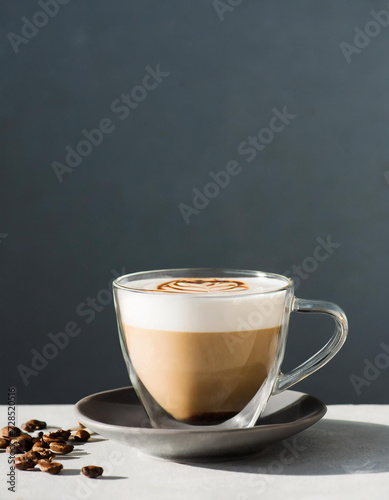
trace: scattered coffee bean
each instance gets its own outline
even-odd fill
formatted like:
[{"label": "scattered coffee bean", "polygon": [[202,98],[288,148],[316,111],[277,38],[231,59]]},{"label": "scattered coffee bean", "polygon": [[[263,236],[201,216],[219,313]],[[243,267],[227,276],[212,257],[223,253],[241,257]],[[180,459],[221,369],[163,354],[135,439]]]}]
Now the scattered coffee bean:
[{"label": "scattered coffee bean", "polygon": [[32,449],[32,450],[39,449],[49,449],[49,444],[43,441],[43,440],[41,441],[37,441],[33,444]]},{"label": "scattered coffee bean", "polygon": [[35,459],[24,456],[26,455],[22,455],[15,458],[15,468],[19,470],[25,470],[34,468],[37,462]]},{"label": "scattered coffee bean", "polygon": [[24,437],[20,436],[18,436],[18,437],[11,440],[11,445],[16,444],[20,447],[21,450],[25,452],[31,450],[33,444],[32,441],[29,440]]},{"label": "scattered coffee bean", "polygon": [[46,422],[35,419],[31,419],[33,420],[28,421],[32,423],[35,425],[35,430],[41,430],[46,428],[47,426]]},{"label": "scattered coffee bean", "polygon": [[50,450],[54,452],[55,453],[63,454],[67,454],[74,450],[74,446],[65,443],[51,442],[50,445]]},{"label": "scattered coffee bean", "polygon": [[30,458],[38,460],[43,459],[50,459],[56,455],[50,450],[43,448],[38,448],[34,450],[31,450],[24,455]]},{"label": "scattered coffee bean", "polygon": [[25,431],[27,432],[31,432],[35,431],[35,425],[30,422],[28,422],[23,424],[22,424],[21,428]]},{"label": "scattered coffee bean", "polygon": [[32,432],[36,430],[40,430],[46,428],[46,422],[41,421],[36,419],[32,419],[22,425],[22,429],[28,432]]},{"label": "scattered coffee bean", "polygon": [[[63,465],[52,460],[56,453],[61,454],[67,454],[74,450],[74,446],[66,443],[70,438],[75,441],[82,442],[88,441],[91,435],[85,428],[83,424],[79,423],[79,427],[74,429],[75,433],[71,437],[71,430],[60,429],[46,434],[40,431],[36,438],[27,433],[46,428],[46,422],[32,419],[22,425],[23,433],[18,427],[12,426],[7,426],[0,430],[0,449],[6,449],[7,453],[17,455],[14,460],[16,469],[21,470],[33,469],[37,464],[41,471],[53,474],[57,474],[63,469]],[[98,466],[86,466],[81,469],[82,474],[90,478],[97,478],[103,474],[103,468]]]},{"label": "scattered coffee bean", "polygon": [[84,442],[88,441],[88,440],[90,437],[90,435],[88,431],[84,430],[78,430],[74,435],[74,439],[75,441]]},{"label": "scattered coffee bean", "polygon": [[81,470],[82,474],[90,478],[96,478],[102,475],[103,473],[103,468],[98,466],[83,466]]},{"label": "scattered coffee bean", "polygon": [[18,442],[15,442],[6,447],[6,452],[13,455],[21,454],[25,452],[22,445]]},{"label": "scattered coffee bean", "polygon": [[18,427],[12,426],[7,426],[0,430],[1,437],[11,438],[16,437],[20,435],[21,431]]},{"label": "scattered coffee bean", "polygon": [[24,432],[20,434],[17,439],[26,439],[32,442],[33,441],[33,437],[31,435]]},{"label": "scattered coffee bean", "polygon": [[55,462],[51,462],[47,460],[39,460],[38,462],[38,466],[42,472],[46,472],[50,474],[57,474],[63,469],[63,465],[61,463]]},{"label": "scattered coffee bean", "polygon": [[38,452],[40,456],[41,459],[45,459],[50,460],[57,455],[50,450],[48,449],[39,449]]},{"label": "scattered coffee bean", "polygon": [[51,437],[47,434],[46,434],[42,436],[42,439],[44,442],[49,444],[53,442],[62,443],[66,443],[66,441],[64,438],[60,437]]},{"label": "scattered coffee bean", "polygon": [[0,438],[0,449],[4,449],[8,447],[10,443],[9,439],[5,438]]},{"label": "scattered coffee bean", "polygon": [[48,436],[50,438],[61,438],[65,440],[65,441],[69,439],[71,432],[70,430],[59,429],[59,430],[51,432],[45,435]]},{"label": "scattered coffee bean", "polygon": [[43,439],[43,432],[40,432],[38,437],[32,439],[33,444],[38,443],[42,443],[46,445],[47,444]]}]

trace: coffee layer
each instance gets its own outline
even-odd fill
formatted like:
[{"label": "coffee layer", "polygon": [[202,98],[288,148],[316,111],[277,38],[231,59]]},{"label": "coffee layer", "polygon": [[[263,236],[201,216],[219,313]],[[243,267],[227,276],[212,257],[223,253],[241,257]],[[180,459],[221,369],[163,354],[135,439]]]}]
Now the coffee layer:
[{"label": "coffee layer", "polygon": [[184,332],[153,330],[138,328],[125,324],[124,331],[131,361],[139,378],[147,390],[160,406],[177,419],[190,422],[201,421],[206,413],[208,421],[212,414],[218,418],[222,415],[231,416],[241,411],[250,401],[262,385],[274,363],[279,343],[280,327],[242,332]]}]

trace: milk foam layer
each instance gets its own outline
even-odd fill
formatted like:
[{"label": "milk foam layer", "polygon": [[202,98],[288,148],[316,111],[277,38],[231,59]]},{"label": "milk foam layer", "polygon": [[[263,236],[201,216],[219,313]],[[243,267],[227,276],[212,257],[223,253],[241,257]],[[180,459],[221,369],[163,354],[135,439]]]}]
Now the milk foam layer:
[{"label": "milk foam layer", "polygon": [[[196,279],[207,281],[216,280],[220,280],[220,282],[242,282],[246,285],[245,289],[239,290],[239,295],[245,293],[245,294],[259,292],[267,292],[277,290],[284,287],[286,283],[284,280],[276,278],[258,277],[236,277],[232,278],[220,277],[222,278],[215,277],[210,278],[195,278]],[[159,292],[159,287],[164,284],[171,281],[180,281],[180,278],[174,278],[164,277],[166,278],[149,279],[135,280],[123,285],[131,289]],[[215,294],[223,294],[234,291],[233,289],[225,291],[219,292],[216,290]],[[193,280],[194,278],[187,278],[183,277],[182,280]]]},{"label": "milk foam layer", "polygon": [[[267,328],[272,328],[282,324],[287,290],[275,291],[286,286],[286,282],[281,279],[261,277],[235,277],[230,279],[244,282],[248,289],[232,292],[227,291],[212,293],[170,293],[158,292],[158,286],[172,279],[168,277],[157,279],[148,279],[128,282],[129,289],[116,289],[117,297],[120,303],[121,322],[134,327],[158,330],[184,332],[227,332],[246,331]],[[141,293],[131,290],[138,289]]]}]

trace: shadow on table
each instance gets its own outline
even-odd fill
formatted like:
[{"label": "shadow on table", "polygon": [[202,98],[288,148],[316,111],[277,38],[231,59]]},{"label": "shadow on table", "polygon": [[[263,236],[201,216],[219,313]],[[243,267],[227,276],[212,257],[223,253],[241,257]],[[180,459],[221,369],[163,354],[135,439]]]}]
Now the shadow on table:
[{"label": "shadow on table", "polygon": [[389,472],[389,426],[342,420],[325,420],[318,423],[313,427],[293,437],[268,447],[257,455],[229,462],[195,463],[186,462],[186,465],[226,471],[275,475],[324,475],[363,474]]}]

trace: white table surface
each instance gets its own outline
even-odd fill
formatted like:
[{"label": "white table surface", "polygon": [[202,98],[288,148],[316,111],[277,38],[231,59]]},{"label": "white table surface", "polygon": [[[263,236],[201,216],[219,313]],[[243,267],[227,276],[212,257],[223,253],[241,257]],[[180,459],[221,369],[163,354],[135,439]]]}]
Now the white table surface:
[{"label": "white table surface", "polygon": [[[7,492],[8,455],[4,452],[0,453],[0,500],[11,498],[18,500],[75,500],[125,499],[208,500],[236,500],[263,499],[279,500],[302,499],[352,499],[387,500],[389,496],[389,405],[336,405],[328,407],[328,413],[322,420],[309,429],[287,440],[288,444],[280,443],[273,445],[254,458],[198,465],[190,465],[158,460],[141,455],[134,449],[94,436],[92,441],[77,447],[77,452],[56,460],[63,463],[65,469],[58,475],[54,476],[38,471],[16,471],[16,493]],[[77,423],[73,415],[73,405],[19,405],[17,409],[17,425],[33,418],[44,420],[51,425],[66,428],[74,427]],[[99,465],[104,467],[104,476],[100,479],[90,479],[80,475],[80,468],[85,465]],[[0,405],[0,425],[6,425],[6,407]]]}]

